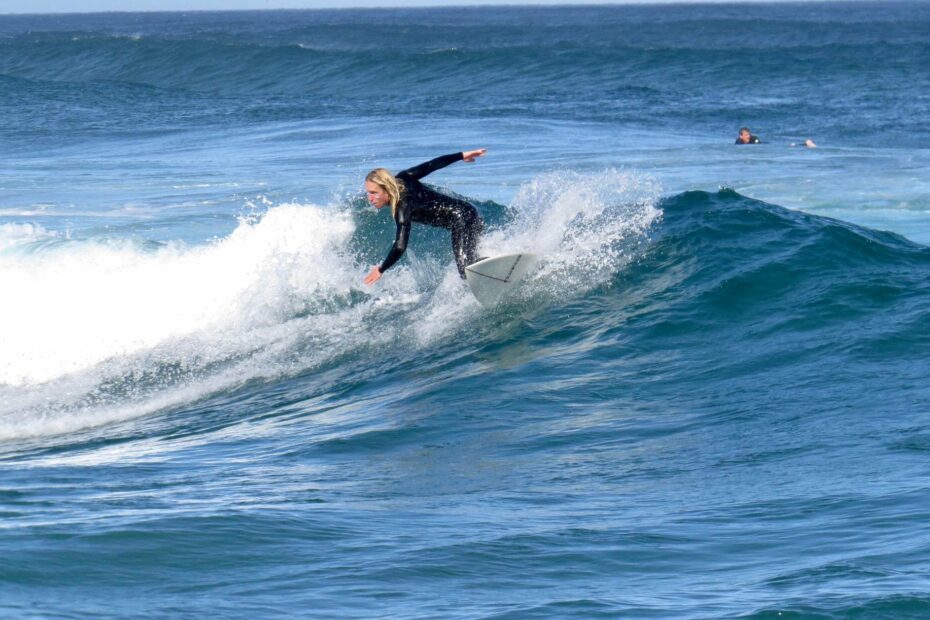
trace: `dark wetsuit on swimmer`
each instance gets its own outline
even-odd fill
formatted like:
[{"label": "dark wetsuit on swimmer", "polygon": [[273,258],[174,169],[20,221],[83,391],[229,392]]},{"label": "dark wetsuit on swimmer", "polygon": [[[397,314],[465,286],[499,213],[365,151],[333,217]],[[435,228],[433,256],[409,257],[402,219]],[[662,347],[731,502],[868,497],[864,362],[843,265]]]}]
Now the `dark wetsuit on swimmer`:
[{"label": "dark wetsuit on swimmer", "polygon": [[463,159],[462,152],[439,157],[396,174],[396,178],[403,183],[404,190],[396,209],[395,219],[397,230],[394,244],[379,269],[383,273],[395,263],[406,251],[412,222],[416,222],[451,230],[454,256],[459,273],[464,278],[466,265],[478,261],[477,244],[483,229],[483,222],[476,208],[467,202],[442,194],[423,185],[419,180],[433,172]]}]

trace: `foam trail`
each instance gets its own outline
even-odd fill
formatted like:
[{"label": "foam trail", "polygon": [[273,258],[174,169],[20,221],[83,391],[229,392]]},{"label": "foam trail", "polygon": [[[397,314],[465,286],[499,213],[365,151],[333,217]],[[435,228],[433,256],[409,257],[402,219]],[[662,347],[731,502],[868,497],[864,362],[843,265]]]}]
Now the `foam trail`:
[{"label": "foam trail", "polygon": [[[128,242],[68,242],[36,253],[12,252],[0,257],[0,288],[17,302],[0,307],[0,337],[5,345],[0,352],[0,439],[55,434],[140,416],[169,407],[182,405],[252,380],[300,371],[331,358],[354,341],[369,343],[372,338],[351,333],[365,328],[350,300],[350,284],[359,278],[357,267],[341,253],[355,227],[348,213],[312,206],[286,205],[272,208],[258,221],[243,221],[231,235],[207,246],[188,248],[176,244],[151,251]],[[343,312],[327,317],[333,306]]]}]

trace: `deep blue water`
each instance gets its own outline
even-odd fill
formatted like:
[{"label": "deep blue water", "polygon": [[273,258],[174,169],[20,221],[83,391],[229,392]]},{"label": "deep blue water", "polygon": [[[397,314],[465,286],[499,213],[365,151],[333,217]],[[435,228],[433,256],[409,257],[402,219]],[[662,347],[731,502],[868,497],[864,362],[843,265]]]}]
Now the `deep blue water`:
[{"label": "deep blue water", "polygon": [[[859,2],[759,5],[554,7],[17,16],[0,16],[0,583],[0,616],[17,618],[795,618],[922,618],[930,616],[930,173],[930,3]],[[482,308],[458,280],[445,231],[415,228],[409,253],[371,290],[360,279],[386,253],[394,232],[388,215],[365,206],[361,179],[375,165],[399,170],[441,154],[487,146],[486,158],[435,172],[430,183],[474,200],[488,224],[482,254],[532,249],[546,260],[515,295],[495,308]],[[759,146],[732,145],[742,124],[763,138]],[[791,147],[809,137],[819,148]]]}]

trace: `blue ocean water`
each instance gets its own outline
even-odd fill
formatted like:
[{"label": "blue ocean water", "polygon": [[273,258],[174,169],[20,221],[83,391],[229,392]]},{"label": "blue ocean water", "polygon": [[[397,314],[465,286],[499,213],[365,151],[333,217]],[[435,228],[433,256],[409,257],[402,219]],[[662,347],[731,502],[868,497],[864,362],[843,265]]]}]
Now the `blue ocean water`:
[{"label": "blue ocean water", "polygon": [[[484,8],[0,16],[0,552],[0,616],[15,618],[817,618],[924,618],[930,616],[930,250],[930,4],[923,2]],[[360,279],[386,253],[394,232],[389,216],[365,206],[361,179],[375,165],[399,170],[441,154],[482,146],[489,154],[475,164],[455,164],[427,180],[476,202],[488,226],[481,253],[534,249],[547,259],[515,295],[497,308],[480,307],[457,278],[446,232],[415,227],[410,252],[371,290]],[[758,147],[732,145],[743,124],[764,140]],[[791,147],[809,137],[818,148]]]}]

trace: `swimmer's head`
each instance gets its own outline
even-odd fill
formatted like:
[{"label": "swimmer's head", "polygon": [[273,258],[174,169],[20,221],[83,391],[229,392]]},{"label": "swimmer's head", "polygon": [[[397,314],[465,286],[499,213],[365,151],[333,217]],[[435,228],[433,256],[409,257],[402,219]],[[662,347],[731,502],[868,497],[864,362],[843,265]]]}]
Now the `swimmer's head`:
[{"label": "swimmer's head", "polygon": [[379,209],[389,204],[391,207],[392,215],[396,215],[396,209],[404,190],[403,184],[386,169],[382,168],[377,168],[368,173],[365,180],[365,186],[367,198],[370,204]]},{"label": "swimmer's head", "polygon": [[739,128],[739,139],[741,142],[748,143],[751,138],[751,134],[749,128],[745,127]]}]

